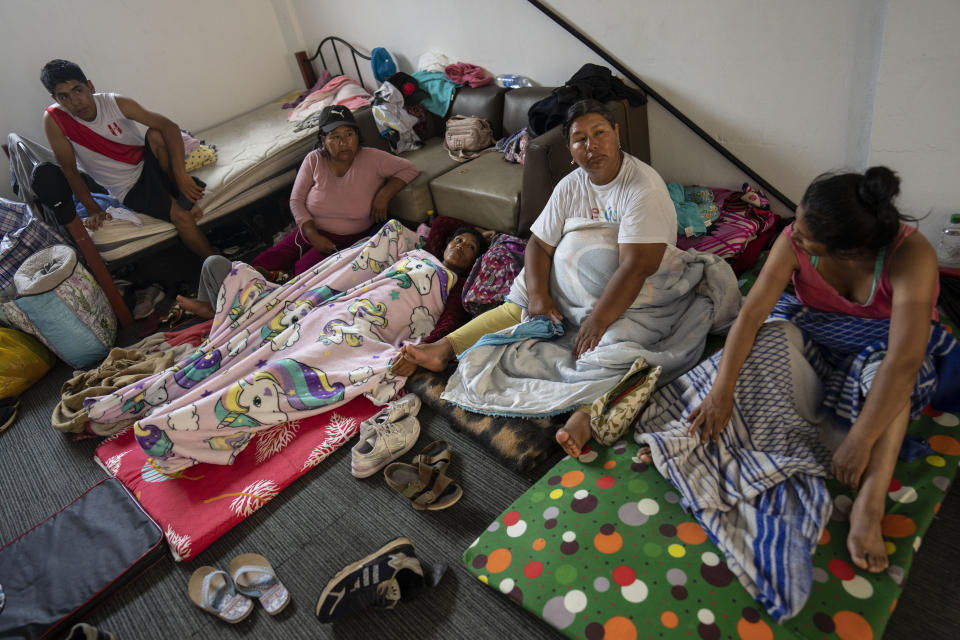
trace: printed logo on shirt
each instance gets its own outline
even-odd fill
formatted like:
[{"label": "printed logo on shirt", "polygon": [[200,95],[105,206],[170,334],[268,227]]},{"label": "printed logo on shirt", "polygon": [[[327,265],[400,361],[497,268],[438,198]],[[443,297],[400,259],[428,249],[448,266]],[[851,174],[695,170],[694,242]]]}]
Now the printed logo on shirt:
[{"label": "printed logo on shirt", "polygon": [[108,124],[108,130],[115,136],[120,136],[122,132],[121,127],[120,129],[119,125],[115,122]]},{"label": "printed logo on shirt", "polygon": [[617,212],[613,207],[609,205],[602,211],[596,207],[591,208],[590,213],[590,219],[596,221],[619,222],[619,217]]}]

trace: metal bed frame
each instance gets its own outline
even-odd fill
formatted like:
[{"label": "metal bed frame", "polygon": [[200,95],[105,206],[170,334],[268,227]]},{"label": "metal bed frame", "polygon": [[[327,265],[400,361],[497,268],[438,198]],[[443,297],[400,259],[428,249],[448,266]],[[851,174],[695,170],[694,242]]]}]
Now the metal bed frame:
[{"label": "metal bed frame", "polygon": [[[307,53],[303,51],[296,52],[295,57],[305,85],[308,90],[317,83],[317,76],[313,66],[313,61],[319,57],[322,70],[334,71],[324,55],[324,47],[327,46],[327,54],[335,58],[339,76],[346,73],[341,55],[342,50],[345,58],[348,53],[352,61],[356,74],[355,79],[359,82],[369,91],[371,90],[364,79],[364,75],[359,62],[360,59],[369,62],[373,57],[369,54],[365,54],[346,41],[336,36],[328,36],[320,42],[313,56],[307,58]],[[372,77],[372,71],[369,64],[365,66],[368,70],[367,76]]]}]

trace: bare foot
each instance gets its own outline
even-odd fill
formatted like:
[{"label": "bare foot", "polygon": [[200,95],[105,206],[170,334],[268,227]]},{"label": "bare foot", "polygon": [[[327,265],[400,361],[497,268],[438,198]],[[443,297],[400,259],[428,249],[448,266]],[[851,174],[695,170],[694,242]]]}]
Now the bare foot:
[{"label": "bare foot", "polygon": [[870,507],[866,496],[862,494],[855,499],[850,515],[850,529],[847,540],[847,546],[854,564],[858,567],[875,573],[883,571],[889,566],[889,562],[881,530],[881,521],[884,514],[882,510],[878,511]]},{"label": "bare foot", "polygon": [[421,346],[405,345],[402,347],[401,352],[404,358],[416,365],[435,372],[440,372],[446,369],[447,364],[454,355],[453,347],[445,338],[435,343],[420,345]]},{"label": "bare foot", "polygon": [[401,352],[390,366],[390,372],[396,376],[408,377],[416,371],[417,365],[409,360]]},{"label": "bare foot", "polygon": [[638,449],[637,456],[640,462],[647,464],[652,464],[653,462],[651,450],[649,446],[643,445]]},{"label": "bare foot", "polygon": [[572,457],[579,457],[583,447],[590,439],[590,416],[585,411],[575,410],[562,428],[557,430],[556,435],[556,440],[568,455]]},{"label": "bare foot", "polygon": [[201,318],[206,319],[212,319],[214,316],[214,310],[210,302],[202,301],[179,295],[175,297],[177,302],[185,310],[192,313]]}]

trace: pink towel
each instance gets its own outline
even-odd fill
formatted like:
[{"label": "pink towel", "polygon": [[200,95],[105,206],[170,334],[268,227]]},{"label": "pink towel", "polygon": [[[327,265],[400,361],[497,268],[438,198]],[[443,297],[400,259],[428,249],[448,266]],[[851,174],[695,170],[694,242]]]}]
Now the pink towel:
[{"label": "pink towel", "polygon": [[445,75],[453,82],[459,84],[467,84],[472,87],[478,87],[486,85],[490,83],[491,79],[481,67],[469,63],[461,62],[449,65],[444,69]]}]

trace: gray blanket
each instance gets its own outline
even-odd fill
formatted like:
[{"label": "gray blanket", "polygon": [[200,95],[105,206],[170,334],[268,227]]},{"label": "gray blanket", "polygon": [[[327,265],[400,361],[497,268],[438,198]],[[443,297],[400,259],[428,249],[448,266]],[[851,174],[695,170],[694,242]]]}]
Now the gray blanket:
[{"label": "gray blanket", "polygon": [[[464,353],[442,397],[468,410],[486,414],[527,417],[546,416],[564,412],[593,401],[613,387],[638,357],[663,368],[661,386],[693,367],[701,357],[707,334],[727,329],[738,312],[741,300],[736,277],[727,263],[713,255],[668,247],[658,271],[648,278],[634,302],[622,316],[608,328],[598,346],[577,360],[573,358],[573,347],[580,323],[588,316],[618,266],[617,225],[574,218],[568,221],[554,254],[550,281],[551,293],[564,318],[565,334],[552,340],[530,339],[512,343],[480,345]],[[528,307],[523,272],[519,274],[507,299],[523,307]]]}]

